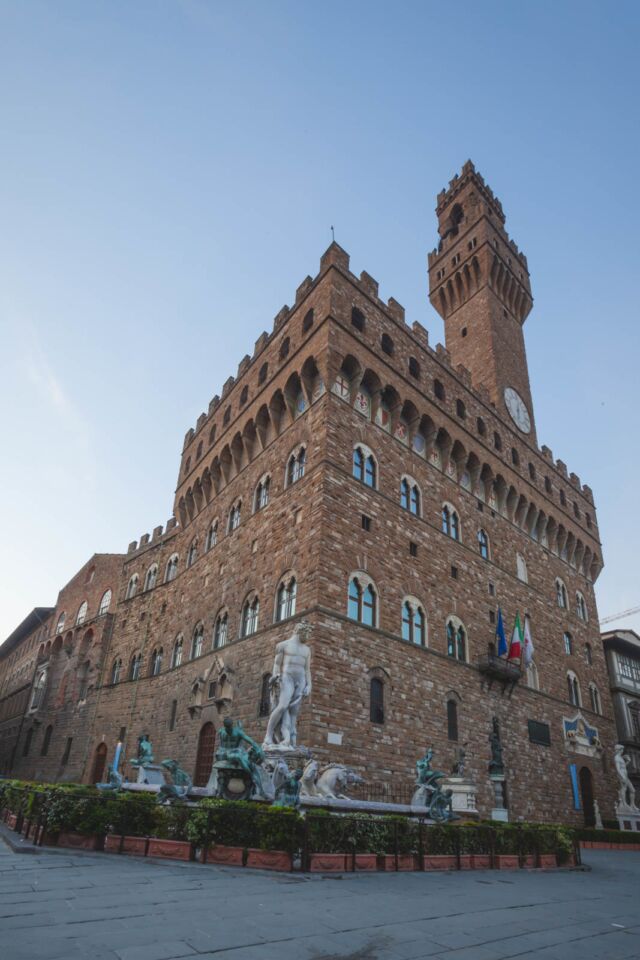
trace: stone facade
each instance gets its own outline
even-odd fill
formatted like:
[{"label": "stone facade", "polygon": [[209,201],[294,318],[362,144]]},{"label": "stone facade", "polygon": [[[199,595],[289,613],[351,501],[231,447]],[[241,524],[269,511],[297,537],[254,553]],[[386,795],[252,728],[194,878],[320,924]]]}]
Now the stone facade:
[{"label": "stone facade", "polygon": [[618,740],[625,748],[625,753],[630,759],[628,771],[637,793],[637,798],[640,799],[640,638],[635,631],[627,629],[619,629],[602,632],[602,641],[607,662],[611,693]]},{"label": "stone facade", "polygon": [[[547,448],[537,446],[522,327],[532,303],[526,261],[505,232],[502,208],[470,163],[438,198],[440,244],[429,258],[431,300],[444,316],[447,347],[431,348],[424,328],[407,324],[397,301],[381,302],[374,278],[350,273],[348,255],[334,242],[323,256],[317,277],[307,278],[239,367],[185,437],[171,522],[131,544],[125,557],[113,559],[118,592],[100,634],[84,701],[64,677],[87,660],[54,629],[39,663],[51,665],[40,722],[53,725],[58,745],[74,739],[63,769],[59,757],[16,756],[15,775],[91,780],[122,735],[128,757],[141,731],[150,733],[156,758],[174,757],[201,782],[209,774],[215,730],[225,715],[237,717],[257,741],[266,730],[265,687],[276,643],[290,635],[295,580],[295,615],[312,623],[313,691],[299,718],[299,739],[322,760],[351,764],[380,795],[391,797],[396,783],[412,786],[414,761],[432,742],[438,768],[449,769],[461,744],[467,744],[466,774],[477,783],[479,811],[486,816],[495,804],[488,768],[493,717],[500,721],[510,819],[589,820],[595,795],[605,816],[612,817],[616,789],[610,761],[615,733],[593,587],[602,565],[593,495]],[[536,664],[514,686],[479,668],[495,639],[495,615],[499,604],[509,633],[517,611],[530,619]],[[510,386],[527,408],[528,432],[518,429],[504,401]],[[423,619],[423,636],[403,640],[404,609]],[[601,712],[594,711],[587,695],[590,682],[598,686]],[[361,597],[348,603],[349,587]]]}]

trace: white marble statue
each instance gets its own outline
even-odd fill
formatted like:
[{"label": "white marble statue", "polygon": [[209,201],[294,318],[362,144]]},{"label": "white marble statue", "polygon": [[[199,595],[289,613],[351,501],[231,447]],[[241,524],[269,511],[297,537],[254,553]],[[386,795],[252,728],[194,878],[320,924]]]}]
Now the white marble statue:
[{"label": "white marble statue", "polygon": [[628,775],[628,766],[630,762],[630,758],[624,754],[624,746],[621,744],[616,744],[614,751],[614,763],[619,780],[618,808],[634,811],[637,810],[635,799],[635,789]]},{"label": "white marble statue", "polygon": [[311,674],[310,670],[311,652],[309,647],[304,641],[308,639],[311,628],[309,623],[303,620],[297,624],[291,637],[277,644],[271,680],[272,700],[278,699],[270,714],[263,747],[287,750],[294,750],[297,745],[297,719],[303,699],[311,693]]},{"label": "white marble statue", "polygon": [[350,799],[342,792],[350,785],[364,782],[362,778],[351,769],[341,764],[330,764],[319,774],[317,761],[312,759],[305,765],[301,781],[301,797],[315,797],[331,799]]}]

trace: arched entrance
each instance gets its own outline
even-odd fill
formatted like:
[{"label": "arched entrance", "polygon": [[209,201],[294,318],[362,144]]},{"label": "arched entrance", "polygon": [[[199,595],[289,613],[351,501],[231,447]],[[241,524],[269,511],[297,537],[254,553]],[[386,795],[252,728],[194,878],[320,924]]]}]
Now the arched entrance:
[{"label": "arched entrance", "polygon": [[595,817],[593,787],[593,777],[589,768],[584,766],[580,769],[579,776],[580,789],[585,825],[587,827],[595,827]]},{"label": "arched entrance", "polygon": [[95,753],[92,775],[90,783],[92,784],[104,782],[104,776],[106,764],[107,752],[107,747],[105,743],[100,743],[97,747]]},{"label": "arched entrance", "polygon": [[202,727],[199,734],[194,779],[194,786],[206,786],[210,775],[214,757],[215,731],[213,723],[207,722]]}]

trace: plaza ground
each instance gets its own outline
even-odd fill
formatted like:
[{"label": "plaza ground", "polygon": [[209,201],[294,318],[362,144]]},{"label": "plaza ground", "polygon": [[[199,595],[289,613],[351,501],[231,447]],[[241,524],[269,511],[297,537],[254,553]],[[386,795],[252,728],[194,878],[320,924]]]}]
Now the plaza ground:
[{"label": "plaza ground", "polygon": [[186,957],[201,960],[397,960],[427,957],[437,960],[534,960],[621,960],[640,957],[640,852],[585,851],[584,858],[591,871],[513,872],[494,871],[321,876],[276,874],[198,864],[178,864],[109,855],[44,851],[33,854],[16,854],[0,839],[0,954],[4,960],[170,960]]}]

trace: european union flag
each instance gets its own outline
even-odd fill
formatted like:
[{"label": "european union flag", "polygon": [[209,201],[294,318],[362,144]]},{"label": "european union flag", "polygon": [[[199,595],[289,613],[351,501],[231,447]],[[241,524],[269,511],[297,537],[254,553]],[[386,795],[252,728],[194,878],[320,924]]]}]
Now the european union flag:
[{"label": "european union flag", "polygon": [[496,637],[498,641],[498,649],[497,647],[498,656],[502,656],[508,654],[508,645],[504,629],[502,614],[500,607],[498,609],[498,617],[496,629]]}]

